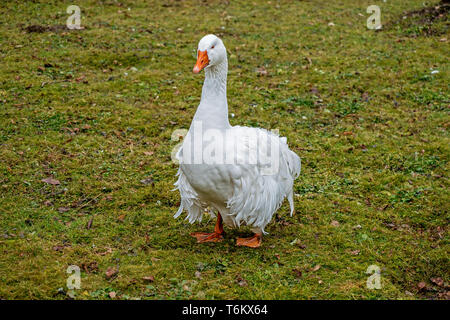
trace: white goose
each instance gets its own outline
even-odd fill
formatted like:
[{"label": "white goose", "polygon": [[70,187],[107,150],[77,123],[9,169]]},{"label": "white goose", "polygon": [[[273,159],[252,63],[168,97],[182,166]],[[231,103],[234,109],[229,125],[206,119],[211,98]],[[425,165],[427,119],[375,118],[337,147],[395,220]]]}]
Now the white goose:
[{"label": "white goose", "polygon": [[286,137],[281,137],[264,129],[235,126],[231,126],[228,119],[228,109],[226,91],[226,85],[228,68],[226,48],[221,40],[214,35],[207,35],[201,39],[198,45],[197,60],[193,72],[198,73],[205,68],[205,78],[202,90],[201,100],[189,130],[177,155],[179,161],[178,180],[175,184],[181,195],[181,204],[174,218],[180,216],[184,208],[188,213],[186,219],[193,223],[201,220],[205,209],[209,207],[218,211],[217,222],[213,233],[191,233],[200,242],[217,242],[223,240],[223,223],[230,227],[250,226],[255,235],[249,238],[237,238],[237,245],[256,248],[260,246],[264,229],[287,196],[292,214],[294,213],[293,192],[293,181],[299,175],[301,167],[300,158],[286,146]]}]

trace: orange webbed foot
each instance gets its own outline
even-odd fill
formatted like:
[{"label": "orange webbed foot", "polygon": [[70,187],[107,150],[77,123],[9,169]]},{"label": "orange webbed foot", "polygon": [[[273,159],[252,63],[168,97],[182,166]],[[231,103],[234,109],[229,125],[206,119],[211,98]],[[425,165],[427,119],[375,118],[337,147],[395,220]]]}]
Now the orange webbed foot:
[{"label": "orange webbed foot", "polygon": [[258,234],[255,234],[255,235],[249,238],[238,238],[236,242],[236,245],[239,246],[244,246],[252,248],[257,248],[261,246],[262,238],[262,236]]},{"label": "orange webbed foot", "polygon": [[193,233],[189,234],[197,239],[197,243],[210,242],[218,242],[223,241],[223,234],[214,232],[214,233],[195,232]]}]

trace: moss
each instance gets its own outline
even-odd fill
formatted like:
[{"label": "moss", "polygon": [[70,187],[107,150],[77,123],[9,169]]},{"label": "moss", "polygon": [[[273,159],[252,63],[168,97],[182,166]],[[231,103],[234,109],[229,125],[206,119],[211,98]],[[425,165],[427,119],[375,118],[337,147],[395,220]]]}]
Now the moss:
[{"label": "moss", "polygon": [[[407,22],[377,31],[366,29],[366,2],[272,1],[255,4],[245,1],[138,1],[80,1],[83,30],[64,31],[66,3],[57,1],[9,2],[0,4],[4,13],[0,34],[0,102],[0,215],[0,299],[65,299],[67,266],[81,266],[82,288],[75,291],[75,299],[108,299],[112,290],[122,299],[413,299],[446,297],[444,290],[429,279],[441,276],[448,284],[448,171],[449,149],[448,124],[448,40],[443,40],[440,32],[424,32]],[[249,233],[249,229],[229,230],[223,243],[197,245],[188,233],[213,229],[213,218],[194,225],[171,218],[179,205],[179,193],[172,192],[177,166],[170,161],[171,152],[178,142],[170,140],[173,130],[188,127],[199,101],[203,78],[191,74],[197,42],[206,32],[222,36],[229,52],[229,105],[232,124],[259,126],[279,131],[302,158],[303,172],[295,184],[296,215],[289,217],[287,204],[283,205],[267,229],[262,251],[234,247],[235,237]],[[382,3],[382,22],[394,21],[410,10],[421,10],[422,1]],[[381,267],[382,290],[366,289],[367,269],[372,263]],[[114,279],[105,278],[107,267],[119,267],[119,272]],[[435,27],[427,23],[427,30],[445,30],[440,17]],[[52,176],[61,184],[49,185],[41,180]],[[418,290],[417,283],[426,281],[428,290]],[[95,270],[83,269],[82,265],[97,266]],[[141,180],[152,178],[153,183],[143,184]],[[153,275],[154,283],[142,279]],[[267,73],[256,72],[263,66]]]}]

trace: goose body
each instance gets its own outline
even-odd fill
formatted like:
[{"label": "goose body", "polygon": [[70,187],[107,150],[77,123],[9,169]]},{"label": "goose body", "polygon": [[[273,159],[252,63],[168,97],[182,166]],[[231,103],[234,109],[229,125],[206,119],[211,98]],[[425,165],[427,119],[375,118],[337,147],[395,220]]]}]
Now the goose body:
[{"label": "goose body", "polygon": [[180,193],[181,199],[180,207],[174,217],[180,216],[183,211],[187,211],[187,220],[192,223],[200,221],[206,208],[218,210],[218,220],[214,234],[201,233],[193,234],[199,242],[221,241],[223,232],[222,223],[233,228],[248,225],[256,235],[251,238],[239,239],[237,244],[252,247],[259,247],[265,228],[286,197],[289,201],[291,216],[294,212],[293,191],[293,182],[300,172],[301,166],[300,158],[288,147],[286,138],[264,129],[238,126],[231,126],[228,119],[228,109],[226,93],[226,86],[228,66],[225,47],[220,39],[213,35],[207,35],[199,42],[197,63],[194,69],[195,74],[205,68],[205,79],[202,90],[201,101],[195,114],[189,130],[177,155],[179,162],[178,179],[175,184]]}]

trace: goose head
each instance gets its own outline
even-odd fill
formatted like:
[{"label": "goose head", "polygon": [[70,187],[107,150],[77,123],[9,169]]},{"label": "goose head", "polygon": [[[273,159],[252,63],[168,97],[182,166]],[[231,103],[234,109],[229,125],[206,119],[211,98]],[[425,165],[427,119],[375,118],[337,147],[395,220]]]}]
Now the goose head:
[{"label": "goose head", "polygon": [[216,36],[211,34],[205,36],[199,41],[197,53],[197,60],[196,64],[193,69],[193,73],[198,73],[203,69],[212,67],[226,61],[227,57],[226,49],[221,39]]}]

